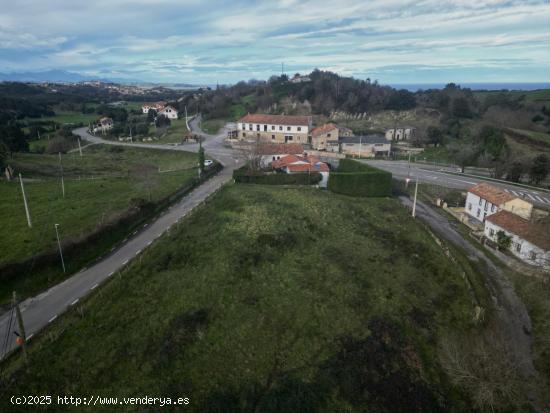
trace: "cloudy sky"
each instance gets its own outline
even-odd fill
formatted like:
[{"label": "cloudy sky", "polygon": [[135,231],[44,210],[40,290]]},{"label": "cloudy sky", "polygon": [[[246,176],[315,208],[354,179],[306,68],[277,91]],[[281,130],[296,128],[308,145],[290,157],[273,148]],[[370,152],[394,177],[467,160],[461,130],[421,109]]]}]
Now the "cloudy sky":
[{"label": "cloudy sky", "polygon": [[307,72],[316,67],[362,78],[378,79],[381,83],[492,82],[533,82],[550,80],[550,0],[330,0],[228,1],[190,0],[0,0],[0,72],[60,69],[96,76],[170,82],[205,83],[229,83],[244,79],[265,78],[280,71],[282,61],[288,73]]}]

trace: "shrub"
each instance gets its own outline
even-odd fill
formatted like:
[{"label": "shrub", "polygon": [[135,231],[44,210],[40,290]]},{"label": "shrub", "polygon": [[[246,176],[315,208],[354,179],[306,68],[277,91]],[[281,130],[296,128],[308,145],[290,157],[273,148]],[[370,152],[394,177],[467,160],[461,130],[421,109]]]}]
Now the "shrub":
[{"label": "shrub", "polygon": [[233,177],[237,183],[247,183],[273,185],[313,185],[318,183],[322,178],[321,174],[317,172],[309,173],[288,174],[284,173],[263,173],[261,172],[249,173],[247,166],[234,170]]},{"label": "shrub", "polygon": [[329,176],[328,189],[334,192],[353,196],[376,197],[383,197],[391,195],[391,188],[392,176],[390,172],[383,171],[368,165],[349,159],[341,159],[337,172],[331,172]]}]

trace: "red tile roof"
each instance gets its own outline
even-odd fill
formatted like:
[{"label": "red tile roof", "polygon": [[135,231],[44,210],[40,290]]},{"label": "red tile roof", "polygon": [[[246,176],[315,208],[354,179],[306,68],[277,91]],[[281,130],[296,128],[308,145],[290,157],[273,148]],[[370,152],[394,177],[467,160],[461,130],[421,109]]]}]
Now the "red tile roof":
[{"label": "red tile roof", "polygon": [[244,123],[270,124],[273,125],[288,125],[309,126],[311,123],[311,116],[299,116],[281,115],[259,114],[247,114],[238,121]]},{"label": "red tile roof", "polygon": [[277,169],[282,168],[290,164],[302,161],[303,163],[305,159],[296,155],[287,155],[277,160],[272,161],[271,166],[272,164],[272,168]]},{"label": "red tile roof", "polygon": [[332,123],[328,123],[314,129],[313,129],[312,133],[312,137],[315,137],[321,134],[323,134],[331,131],[335,129],[338,129],[337,125],[336,125]]},{"label": "red tile roof", "polygon": [[468,192],[472,193],[482,198],[495,205],[500,205],[513,199],[518,198],[510,194],[499,188],[490,185],[485,183],[479,183],[473,187],[468,190]]},{"label": "red tile roof", "polygon": [[326,163],[320,162],[320,163],[313,165],[308,163],[304,164],[303,163],[293,164],[287,165],[286,168],[291,172],[328,172],[329,170],[328,166]]},{"label": "red tile roof", "polygon": [[547,229],[521,217],[505,210],[502,210],[487,217],[486,220],[519,237],[533,244],[546,251],[550,251],[550,237],[548,234]]},{"label": "red tile roof", "polygon": [[304,151],[303,146],[299,144],[278,144],[267,143],[259,145],[258,149],[258,153],[263,155],[290,154],[302,154]]}]

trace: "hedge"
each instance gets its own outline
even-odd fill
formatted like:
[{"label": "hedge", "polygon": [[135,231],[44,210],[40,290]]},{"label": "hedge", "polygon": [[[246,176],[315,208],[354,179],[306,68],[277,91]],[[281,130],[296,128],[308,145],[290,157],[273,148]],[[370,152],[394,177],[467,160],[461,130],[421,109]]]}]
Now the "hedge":
[{"label": "hedge", "polygon": [[372,197],[385,197],[391,195],[392,174],[362,163],[349,159],[341,159],[339,165],[337,172],[331,172],[329,176],[328,185],[328,189],[333,192],[338,193],[355,196]]},{"label": "hedge", "polygon": [[267,173],[255,172],[251,173],[247,171],[247,167],[245,166],[233,171],[233,177],[236,183],[241,183],[275,185],[314,185],[321,181],[322,176],[319,172],[291,174],[283,173]]}]

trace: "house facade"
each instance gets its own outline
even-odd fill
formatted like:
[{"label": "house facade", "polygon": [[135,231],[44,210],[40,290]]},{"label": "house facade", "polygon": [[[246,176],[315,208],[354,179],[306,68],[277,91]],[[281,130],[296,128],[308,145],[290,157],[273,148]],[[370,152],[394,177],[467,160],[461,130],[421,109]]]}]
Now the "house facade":
[{"label": "house facade", "polygon": [[339,130],[338,126],[332,123],[328,123],[312,130],[311,135],[311,145],[314,150],[327,150],[327,142],[330,140],[339,140]]},{"label": "house facade", "polygon": [[483,223],[487,217],[502,210],[508,211],[525,219],[529,219],[533,208],[532,204],[508,193],[501,189],[485,183],[480,183],[469,189],[467,195],[465,207],[465,213],[479,222]]},{"label": "house facade", "polygon": [[320,161],[319,157],[308,155],[287,155],[273,161],[271,163],[272,169],[291,174],[292,173],[304,173],[319,172],[323,178],[319,183],[319,187],[326,187],[328,182],[329,173],[330,169],[327,163]]},{"label": "house facade", "polygon": [[342,137],[338,140],[332,140],[327,142],[326,149],[331,152],[339,152],[350,156],[371,157],[375,157],[388,156],[391,150],[391,142],[388,142],[383,135],[368,135],[366,136],[352,136]]},{"label": "house facade", "polygon": [[237,135],[239,140],[254,140],[258,139],[263,142],[282,143],[293,143],[304,144],[308,143],[308,136],[311,130],[312,122],[311,116],[297,116],[279,115],[257,114],[247,114],[237,122]]},{"label": "house facade", "polygon": [[165,106],[164,108],[159,111],[158,110],[158,115],[163,115],[167,118],[172,119],[178,119],[178,111],[174,108],[171,106]]},{"label": "house facade", "polygon": [[390,141],[395,141],[408,140],[416,136],[416,128],[412,127],[402,127],[400,128],[392,128],[387,130],[385,134],[386,139]]},{"label": "house facade", "polygon": [[487,217],[485,221],[484,234],[486,237],[496,243],[498,239],[498,233],[501,231],[511,239],[509,250],[518,258],[527,263],[545,268],[550,270],[550,237],[546,231],[539,225],[506,210],[501,210]]},{"label": "house facade", "polygon": [[148,113],[150,109],[152,109],[158,112],[162,110],[166,107],[167,103],[163,101],[153,103],[149,103],[142,105],[142,113],[146,114]]},{"label": "house facade", "polygon": [[113,128],[114,123],[112,118],[108,117],[104,117],[99,120],[98,124],[93,127],[93,132],[98,133],[96,132],[100,132],[104,133]]},{"label": "house facade", "polygon": [[260,166],[263,168],[270,166],[272,162],[280,159],[286,156],[291,155],[301,155],[304,153],[304,149],[302,145],[298,144],[279,144],[266,143],[259,145],[257,151],[260,158]]}]

